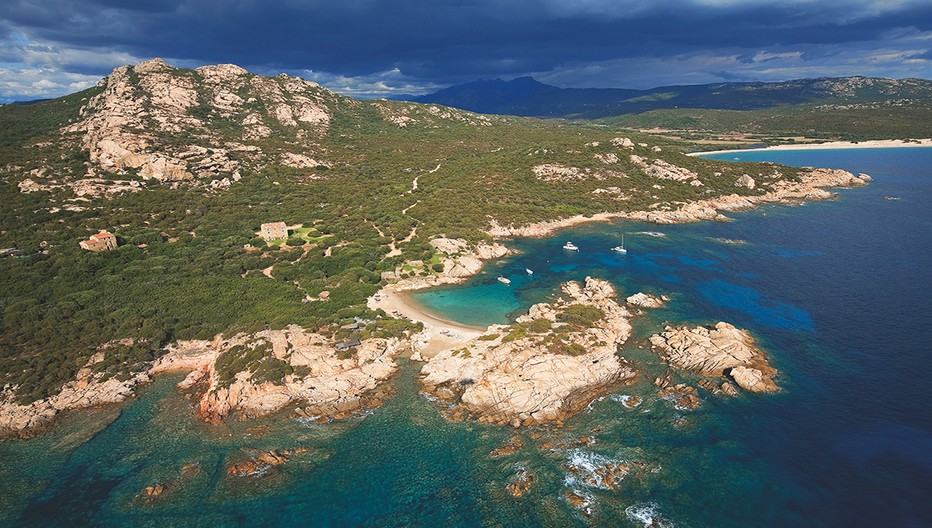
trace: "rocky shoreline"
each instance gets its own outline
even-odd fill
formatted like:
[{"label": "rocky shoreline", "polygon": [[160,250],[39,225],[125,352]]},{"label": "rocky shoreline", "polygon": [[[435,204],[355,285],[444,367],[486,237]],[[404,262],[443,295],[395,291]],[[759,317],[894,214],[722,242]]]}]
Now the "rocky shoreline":
[{"label": "rocky shoreline", "polygon": [[[195,397],[195,413],[198,419],[215,424],[231,417],[254,418],[279,412],[287,407],[295,407],[299,416],[317,419],[348,416],[360,408],[377,406],[387,395],[382,386],[397,372],[398,365],[393,359],[409,344],[404,339],[366,339],[361,342],[352,357],[340,358],[330,339],[295,326],[281,330],[271,330],[250,334],[240,334],[228,339],[218,336],[211,341],[180,341],[167,347],[166,352],[146,369],[123,381],[113,378],[102,380],[92,370],[94,360],[101,361],[103,356],[95,357],[78,375],[76,380],[66,385],[57,395],[25,405],[16,404],[9,390],[0,404],[0,437],[29,437],[52,423],[59,414],[65,411],[124,401],[132,396],[139,386],[150,381],[152,376],[167,372],[189,372],[178,386],[180,390],[190,390]],[[242,357],[253,357],[253,366],[272,364],[286,373],[278,379],[256,379],[256,373],[248,366],[237,372],[230,372],[228,363],[242,364]]]},{"label": "rocky shoreline", "polygon": [[[782,175],[776,174],[768,183],[770,190],[761,194],[753,195],[733,194],[681,204],[677,209],[659,207],[655,210],[612,213],[608,212],[597,213],[590,216],[578,215],[563,219],[534,223],[522,226],[502,226],[493,220],[485,233],[496,239],[504,239],[518,237],[538,238],[550,235],[559,230],[589,222],[606,222],[623,219],[661,224],[691,223],[708,220],[725,222],[731,220],[722,213],[746,210],[768,203],[798,204],[806,201],[832,199],[836,195],[826,189],[863,186],[873,179],[867,174],[855,175],[845,170],[813,168],[800,175],[800,182],[781,179]],[[756,184],[751,178],[751,187]],[[740,186],[748,186],[746,181]]]}]

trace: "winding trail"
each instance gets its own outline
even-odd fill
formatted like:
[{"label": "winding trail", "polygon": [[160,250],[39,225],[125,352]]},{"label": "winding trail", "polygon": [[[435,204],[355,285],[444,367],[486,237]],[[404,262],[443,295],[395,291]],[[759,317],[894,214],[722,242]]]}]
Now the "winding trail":
[{"label": "winding trail", "polygon": [[414,207],[419,204],[420,201],[419,200],[417,201],[411,205],[403,209],[401,212],[402,215],[406,215],[408,211]]}]

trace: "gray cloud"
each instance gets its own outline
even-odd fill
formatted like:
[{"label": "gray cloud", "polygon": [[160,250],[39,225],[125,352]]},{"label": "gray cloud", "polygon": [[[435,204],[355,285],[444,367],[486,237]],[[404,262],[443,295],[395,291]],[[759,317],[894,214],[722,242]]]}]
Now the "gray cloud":
[{"label": "gray cloud", "polygon": [[[42,69],[56,85],[67,86],[68,75],[101,76],[118,64],[159,56],[183,66],[232,61],[259,73],[309,71],[310,76],[352,95],[383,95],[403,91],[414,92],[482,77],[511,77],[530,74],[567,86],[628,86],[696,82],[727,78],[768,79],[788,74],[828,75],[832,72],[930,76],[929,56],[932,8],[927,0],[656,0],[648,3],[642,0],[345,0],[338,3],[325,0],[156,0],[130,5],[120,0],[8,0],[0,6],[0,70],[8,72]],[[0,100],[24,96],[12,85],[0,85]]]}]

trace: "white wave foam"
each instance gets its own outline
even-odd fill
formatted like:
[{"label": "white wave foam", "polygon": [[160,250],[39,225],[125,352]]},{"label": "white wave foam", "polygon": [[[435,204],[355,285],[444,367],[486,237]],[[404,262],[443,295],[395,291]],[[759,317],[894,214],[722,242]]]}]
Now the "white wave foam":
[{"label": "white wave foam", "polygon": [[609,397],[612,401],[620,403],[624,405],[625,407],[630,409],[638,406],[642,403],[641,399],[635,396],[624,394],[614,394]]},{"label": "white wave foam", "polygon": [[[610,458],[599,454],[578,449],[572,449],[567,452],[567,467],[571,468],[564,478],[564,482],[566,486],[574,489],[583,486],[601,489],[613,489],[612,485],[616,485],[628,474],[627,465],[624,461]],[[605,470],[611,467],[616,468],[612,476],[605,476]]]},{"label": "white wave foam", "polygon": [[660,514],[656,503],[637,503],[626,508],[625,513],[629,520],[639,523],[645,528],[673,528],[675,525]]}]

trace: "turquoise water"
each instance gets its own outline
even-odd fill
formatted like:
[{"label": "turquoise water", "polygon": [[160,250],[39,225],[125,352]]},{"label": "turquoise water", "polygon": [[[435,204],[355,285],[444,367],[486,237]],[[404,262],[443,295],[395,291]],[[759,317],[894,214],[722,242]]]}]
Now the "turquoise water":
[{"label": "turquoise water", "polygon": [[[595,403],[561,429],[521,431],[526,445],[514,455],[493,459],[487,455],[513,433],[505,428],[444,422],[435,405],[417,394],[418,363],[405,363],[394,382],[399,394],[368,416],[325,425],[308,425],[284,416],[217,427],[194,422],[190,402],[172,388],[179,379],[163,376],[127,405],[71,414],[57,427],[35,440],[0,443],[0,523],[18,526],[645,526],[639,519],[648,509],[675,526],[932,526],[932,416],[927,407],[932,355],[932,286],[932,149],[771,152],[723,156],[800,165],[841,167],[876,177],[869,187],[839,191],[839,200],[795,206],[772,206],[733,215],[734,222],[670,226],[625,223],[585,225],[547,239],[514,241],[521,254],[493,263],[466,284],[417,295],[417,300],[442,315],[471,325],[506,321],[554,292],[560,282],[592,276],[609,279],[626,295],[639,291],[671,295],[669,304],[635,322],[635,337],[621,350],[643,374],[637,382]],[[703,393],[702,408],[681,412],[655,397],[649,381],[667,370],[644,346],[647,335],[666,322],[706,323],[723,320],[751,329],[782,373],[780,394],[722,399]],[[229,464],[247,456],[251,449],[281,449],[305,446],[311,450],[263,478],[231,479],[224,475]],[[613,490],[586,486],[564,466],[600,458],[626,462],[633,471]],[[515,499],[504,488],[519,466],[532,471],[536,480],[528,495]],[[563,494],[569,488],[592,499],[594,512],[589,519],[570,506]],[[150,503],[133,499],[144,486],[159,482],[171,484],[169,493]],[[618,401],[621,394],[642,396],[644,404],[630,411]],[[625,257],[609,252],[623,233],[629,252]],[[560,248],[569,239],[582,249],[573,255]],[[596,438],[593,446],[573,442],[583,434]],[[512,278],[510,287],[494,281],[500,274]],[[199,468],[180,476],[186,463]],[[743,240],[741,245],[724,244],[720,239]]]}]

